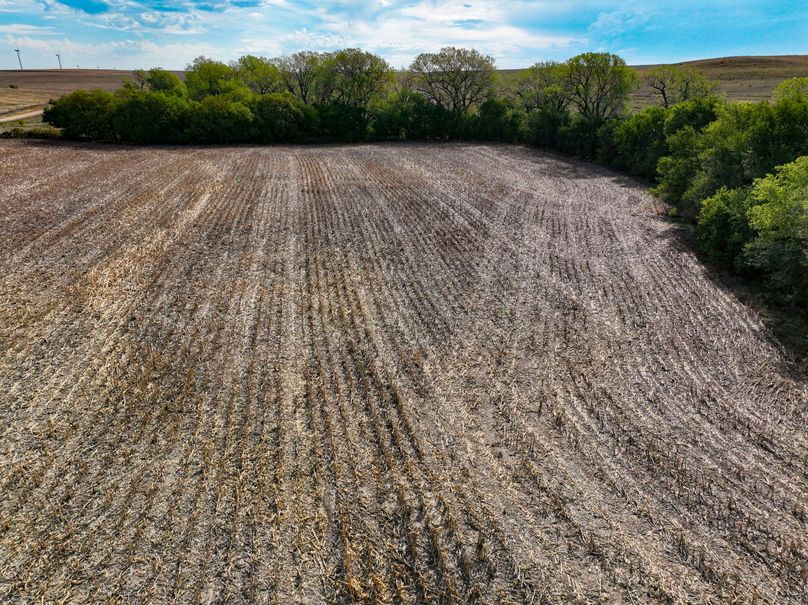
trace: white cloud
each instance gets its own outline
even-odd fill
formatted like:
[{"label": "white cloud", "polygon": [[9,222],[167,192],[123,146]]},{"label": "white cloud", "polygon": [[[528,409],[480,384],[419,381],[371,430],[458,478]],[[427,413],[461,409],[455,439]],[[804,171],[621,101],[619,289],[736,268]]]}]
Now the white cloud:
[{"label": "white cloud", "polygon": [[[324,12],[321,28],[346,41],[342,45],[359,46],[382,54],[395,66],[405,66],[420,52],[437,50],[446,45],[473,47],[496,58],[501,67],[521,66],[539,58],[538,53],[552,49],[563,49],[585,42],[582,37],[546,34],[521,27],[518,23],[518,15],[513,12],[522,3],[513,3],[467,0],[423,0],[402,7],[379,10],[370,19],[364,15],[346,19],[341,11]],[[316,34],[311,34],[312,41],[317,42]]]},{"label": "white cloud", "polygon": [[0,33],[22,35],[20,36],[37,35],[54,35],[57,33],[52,26],[40,26],[25,24],[0,24]]},{"label": "white cloud", "polygon": [[593,34],[610,37],[619,35],[626,32],[634,30],[634,31],[648,23],[651,17],[647,11],[633,11],[617,10],[619,11],[606,12],[600,13],[595,21],[590,25],[589,30]]},{"label": "white cloud", "polygon": [[83,67],[126,68],[161,66],[169,68],[182,67],[201,54],[217,56],[221,53],[221,49],[205,43],[177,43],[159,44],[143,40],[128,40],[95,44],[78,42],[69,38],[43,40],[31,37],[15,38],[4,36],[0,40],[4,44],[18,44],[31,54],[50,58],[58,48],[66,65],[79,65]]}]

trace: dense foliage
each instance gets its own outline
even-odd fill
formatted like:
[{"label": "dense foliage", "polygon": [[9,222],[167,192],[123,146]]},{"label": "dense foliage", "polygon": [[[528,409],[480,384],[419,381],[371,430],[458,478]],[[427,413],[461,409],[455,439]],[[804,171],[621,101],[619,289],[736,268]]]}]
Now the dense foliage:
[{"label": "dense foliage", "polygon": [[773,292],[804,306],[808,257],[806,194],[808,142],[808,77],[787,81],[778,87],[771,102],[730,104],[713,95],[713,85],[693,70],[665,66],[646,75],[646,83],[656,94],[661,104],[628,114],[629,95],[637,84],[635,74],[620,57],[607,53],[583,53],[563,63],[542,62],[513,76],[498,79],[492,58],[471,50],[450,47],[417,56],[407,72],[395,74],[382,58],[355,48],[329,53],[303,52],[272,60],[248,55],[228,65],[201,56],[188,66],[184,80],[162,69],[135,72],[134,78],[116,93],[79,90],[50,103],[43,118],[69,138],[146,143],[204,143],[342,141],[456,138],[526,143],[593,160],[655,183],[654,192],[668,203],[672,212],[695,224],[703,251],[718,263],[769,284]]}]

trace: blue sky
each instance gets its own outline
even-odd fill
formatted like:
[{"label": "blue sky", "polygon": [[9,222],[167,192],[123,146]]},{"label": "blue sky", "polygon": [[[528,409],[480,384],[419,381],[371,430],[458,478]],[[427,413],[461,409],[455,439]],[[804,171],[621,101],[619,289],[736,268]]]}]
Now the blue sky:
[{"label": "blue sky", "polygon": [[773,1],[729,0],[669,0],[665,1],[609,0],[227,0],[0,0],[0,69],[18,68],[13,48],[20,47],[25,68],[56,67],[55,52],[61,52],[64,66],[133,68],[159,66],[179,70],[200,53],[227,61],[247,53],[270,57],[306,49],[323,51],[356,46],[378,53],[396,67],[407,66],[416,54],[449,45],[473,47],[493,56],[500,68],[522,67],[545,59],[562,59],[587,50],[606,50],[620,54],[631,64],[670,62],[719,56],[808,53],[808,3],[804,0]]}]

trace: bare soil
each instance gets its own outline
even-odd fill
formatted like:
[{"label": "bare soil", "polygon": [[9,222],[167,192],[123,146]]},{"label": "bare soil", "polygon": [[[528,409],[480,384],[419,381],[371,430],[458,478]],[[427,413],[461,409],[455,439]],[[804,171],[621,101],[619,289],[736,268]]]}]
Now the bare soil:
[{"label": "bare soil", "polygon": [[0,156],[0,602],[359,603],[808,603],[808,381],[771,339],[758,316],[710,277],[640,185],[605,170],[515,146],[434,144],[290,148],[141,148],[2,141]]}]

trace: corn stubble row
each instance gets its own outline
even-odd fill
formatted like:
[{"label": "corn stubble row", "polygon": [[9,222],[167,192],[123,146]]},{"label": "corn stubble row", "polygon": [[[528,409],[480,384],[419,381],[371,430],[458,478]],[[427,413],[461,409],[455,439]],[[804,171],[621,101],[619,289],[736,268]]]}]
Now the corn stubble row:
[{"label": "corn stubble row", "polygon": [[476,145],[388,145],[343,147],[145,149],[5,142],[0,149],[0,596],[2,602],[367,603],[808,603],[808,386],[784,353],[769,340],[759,319],[709,276],[639,186],[602,170],[517,147]]}]

